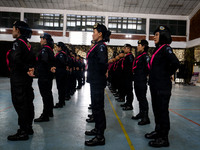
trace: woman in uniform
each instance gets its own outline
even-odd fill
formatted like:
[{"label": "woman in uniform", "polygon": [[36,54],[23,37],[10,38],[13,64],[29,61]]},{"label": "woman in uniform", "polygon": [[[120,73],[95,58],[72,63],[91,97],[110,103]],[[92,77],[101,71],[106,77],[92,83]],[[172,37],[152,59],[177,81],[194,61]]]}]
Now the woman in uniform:
[{"label": "woman in uniform", "polygon": [[96,23],[93,29],[93,39],[95,42],[94,46],[91,48],[87,55],[88,66],[87,81],[90,84],[92,108],[92,114],[94,115],[95,127],[95,128],[90,131],[86,131],[85,134],[88,135],[94,135],[95,137],[88,141],[85,141],[85,145],[89,146],[104,145],[105,141],[104,132],[106,128],[106,120],[104,108],[104,89],[106,86],[106,74],[108,66],[108,58],[107,47],[105,43],[103,42],[109,42],[110,38],[111,32],[107,30],[107,28],[102,24],[100,24]]},{"label": "woman in uniform", "polygon": [[170,128],[169,111],[168,112],[169,107],[169,103],[171,95],[172,84],[171,81],[171,77],[179,67],[179,61],[173,52],[171,47],[169,45],[172,41],[172,40],[169,28],[165,26],[160,25],[155,31],[154,34],[154,42],[156,46],[150,61],[148,65],[149,71],[149,81],[152,103],[153,111],[155,119],[155,129],[153,132],[145,134],[145,137],[149,139],[153,139],[155,140],[149,142],[149,145],[153,147],[165,147],[169,146],[168,136]]},{"label": "woman in uniform", "polygon": [[54,76],[54,75],[51,71],[51,70],[55,65],[55,61],[53,49],[54,47],[54,43],[52,38],[50,34],[46,33],[44,33],[44,34],[40,36],[41,40],[40,42],[41,46],[43,46],[39,54],[38,59],[38,82],[40,93],[42,97],[43,103],[43,112],[40,117],[34,120],[34,122],[42,122],[49,121],[49,117],[53,117],[53,102],[52,87],[52,83]]},{"label": "woman in uniform", "polygon": [[132,119],[141,119],[138,123],[138,125],[145,125],[150,123],[150,121],[148,115],[148,109],[149,111],[148,102],[146,97],[147,89],[147,81],[148,69],[147,65],[149,60],[149,57],[147,53],[149,46],[148,47],[148,42],[145,40],[139,40],[138,43],[137,50],[138,54],[136,58],[133,63],[133,67],[132,70],[133,72],[134,88],[136,96],[139,102],[139,113],[135,116],[132,117]]}]

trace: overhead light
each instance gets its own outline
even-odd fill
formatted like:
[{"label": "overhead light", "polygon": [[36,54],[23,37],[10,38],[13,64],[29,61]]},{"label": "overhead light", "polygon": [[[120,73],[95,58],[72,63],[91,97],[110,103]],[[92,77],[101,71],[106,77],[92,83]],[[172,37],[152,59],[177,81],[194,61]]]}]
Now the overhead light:
[{"label": "overhead light", "polygon": [[124,6],[127,6],[125,7],[130,6],[128,7],[133,6],[134,6],[138,5],[138,0],[125,0]]},{"label": "overhead light", "polygon": [[124,37],[129,38],[133,37],[131,36],[133,35],[127,35]]},{"label": "overhead light", "polygon": [[169,7],[178,7],[179,8],[184,6],[181,4],[170,4]]},{"label": "overhead light", "polygon": [[4,28],[0,28],[0,32],[6,32],[6,29]]},{"label": "overhead light", "polygon": [[43,34],[44,32],[41,30],[38,31],[39,34]]},{"label": "overhead light", "polygon": [[80,2],[93,2],[93,0],[80,0]]}]

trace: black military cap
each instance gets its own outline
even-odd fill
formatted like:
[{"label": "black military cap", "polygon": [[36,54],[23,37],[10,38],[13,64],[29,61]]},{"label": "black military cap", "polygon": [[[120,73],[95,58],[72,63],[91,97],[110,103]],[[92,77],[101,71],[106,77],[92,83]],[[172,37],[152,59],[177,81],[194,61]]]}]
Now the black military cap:
[{"label": "black military cap", "polygon": [[14,26],[18,28],[30,29],[28,24],[23,21],[16,21],[13,23],[13,27]]},{"label": "black military cap", "polygon": [[158,26],[158,27],[154,32],[154,36],[156,32],[159,32],[160,34],[159,40],[159,44],[170,44],[172,41],[170,30],[167,26],[163,25],[162,25]]},{"label": "black military cap", "polygon": [[131,50],[132,46],[129,44],[125,44],[124,47],[129,47]]},{"label": "black military cap", "polygon": [[144,40],[140,40],[139,39],[138,44],[145,45],[149,46],[148,45],[148,41]]},{"label": "black military cap", "polygon": [[28,24],[23,21],[16,21],[13,23],[13,27],[14,26],[20,30],[20,33],[28,38],[31,38],[32,32],[32,31]]},{"label": "black military cap", "polygon": [[124,50],[122,50],[118,53],[124,53]]},{"label": "black military cap", "polygon": [[42,33],[44,34],[40,35],[40,38],[49,39],[51,38],[51,35],[47,33]]},{"label": "black military cap", "polygon": [[155,31],[154,30],[154,34],[157,32],[161,32],[165,31],[166,32],[170,32],[170,30],[167,26],[163,25],[159,25]]},{"label": "black military cap", "polygon": [[66,45],[62,42],[58,42],[56,45],[59,47],[64,47]]}]

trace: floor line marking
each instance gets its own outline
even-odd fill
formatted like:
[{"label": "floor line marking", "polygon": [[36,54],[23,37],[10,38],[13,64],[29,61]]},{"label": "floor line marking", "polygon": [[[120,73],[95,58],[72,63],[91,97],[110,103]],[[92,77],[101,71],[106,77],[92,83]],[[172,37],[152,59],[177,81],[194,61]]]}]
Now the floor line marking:
[{"label": "floor line marking", "polygon": [[13,107],[14,106],[10,106],[5,108],[1,110],[0,111],[1,112],[2,112]]},{"label": "floor line marking", "polygon": [[195,122],[190,119],[189,119],[186,117],[176,112],[171,109],[169,109],[170,111],[174,113],[187,120],[199,126],[200,126],[200,124],[199,124]]},{"label": "floor line marking", "polygon": [[174,110],[200,110],[200,109],[171,109]]},{"label": "floor line marking", "polygon": [[126,138],[131,150],[135,150],[135,149],[126,131],[118,115],[117,114],[117,113],[108,95],[106,89],[105,91],[106,95],[108,99],[114,113],[120,125],[120,127],[121,127],[124,134]]}]

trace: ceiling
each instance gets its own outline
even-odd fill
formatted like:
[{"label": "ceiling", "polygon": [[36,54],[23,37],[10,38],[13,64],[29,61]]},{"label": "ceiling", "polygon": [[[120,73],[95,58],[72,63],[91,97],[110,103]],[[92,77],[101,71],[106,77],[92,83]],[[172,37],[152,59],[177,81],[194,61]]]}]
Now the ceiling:
[{"label": "ceiling", "polygon": [[0,0],[0,7],[9,7],[30,8],[51,9],[73,10],[88,11],[114,12],[123,13],[128,13],[149,14],[174,15],[180,15],[189,16],[196,6],[200,4],[200,0]]}]

